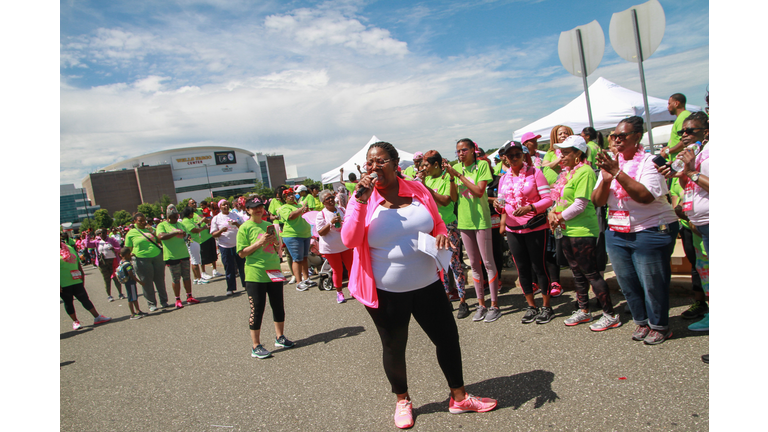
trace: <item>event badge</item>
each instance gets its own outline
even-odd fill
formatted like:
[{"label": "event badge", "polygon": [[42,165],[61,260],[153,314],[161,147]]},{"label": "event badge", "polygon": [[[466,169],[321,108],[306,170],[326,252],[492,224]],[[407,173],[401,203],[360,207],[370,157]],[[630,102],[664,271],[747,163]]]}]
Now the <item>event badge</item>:
[{"label": "event badge", "polygon": [[272,282],[283,282],[286,280],[283,274],[280,270],[266,270],[266,273],[269,277]]},{"label": "event badge", "polygon": [[689,212],[693,210],[693,204],[692,206],[694,192],[694,188],[691,185],[692,181],[689,181],[684,191],[684,196],[683,200],[682,209],[685,212]]},{"label": "event badge", "polygon": [[609,210],[608,219],[608,223],[609,227],[612,231],[626,233],[630,232],[630,221],[629,212],[624,210]]},{"label": "event badge", "polygon": [[81,280],[83,279],[82,272],[81,274],[80,270],[71,270],[70,272],[73,280]]}]

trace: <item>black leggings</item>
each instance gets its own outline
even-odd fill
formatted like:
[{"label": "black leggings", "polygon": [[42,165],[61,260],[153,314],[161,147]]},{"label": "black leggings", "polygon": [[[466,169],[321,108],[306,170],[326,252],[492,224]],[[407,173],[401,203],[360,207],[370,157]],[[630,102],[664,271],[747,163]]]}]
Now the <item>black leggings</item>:
[{"label": "black leggings", "polygon": [[536,274],[537,283],[543,294],[549,294],[550,288],[550,277],[545,264],[545,257],[547,245],[547,234],[548,230],[540,230],[522,234],[507,232],[507,238],[509,249],[515,264],[522,289],[525,294],[532,294],[533,273]]},{"label": "black leggings", "polygon": [[392,387],[392,392],[396,394],[407,393],[406,352],[409,322],[412,315],[436,347],[437,359],[450,388],[457,389],[464,385],[458,330],[452,311],[452,306],[445,294],[442,282],[438,279],[436,282],[418,290],[401,293],[393,293],[377,289],[379,308],[366,308],[376,327],[381,339],[383,350],[383,365],[385,373]]},{"label": "black leggings", "polygon": [[597,237],[570,237],[564,236],[560,239],[563,252],[573,273],[576,294],[579,308],[583,310],[589,310],[588,303],[588,295],[590,284],[605,314],[614,315],[614,311],[607,284],[597,268]]},{"label": "black leggings", "polygon": [[64,303],[64,307],[67,314],[71,315],[75,313],[74,304],[74,298],[77,298],[84,308],[89,311],[95,307],[90,300],[82,282],[80,283],[62,288],[60,296]]},{"label": "black leggings", "polygon": [[250,330],[260,330],[262,320],[266,303],[266,297],[268,294],[274,322],[284,322],[285,316],[283,297],[283,286],[282,282],[269,282],[265,283],[253,282],[246,282],[246,290],[249,298],[250,310],[249,326]]},{"label": "black leggings", "polygon": [[691,275],[693,292],[703,292],[702,283],[696,267],[696,251],[693,242],[693,232],[688,228],[686,228],[681,224],[680,232],[685,255],[692,267]]}]

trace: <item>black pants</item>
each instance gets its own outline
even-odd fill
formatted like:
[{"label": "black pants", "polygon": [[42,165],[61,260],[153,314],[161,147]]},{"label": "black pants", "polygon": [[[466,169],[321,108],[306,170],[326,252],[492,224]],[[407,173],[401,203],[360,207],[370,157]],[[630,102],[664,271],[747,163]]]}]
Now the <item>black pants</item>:
[{"label": "black pants", "polygon": [[607,283],[597,269],[597,237],[571,237],[563,236],[560,240],[563,252],[573,273],[576,293],[579,308],[589,310],[588,303],[588,295],[590,284],[604,312],[612,316],[614,312]]},{"label": "black pants", "polygon": [[509,249],[514,261],[517,270],[520,283],[525,294],[532,294],[533,275],[535,274],[537,283],[543,294],[548,294],[550,290],[550,278],[547,265],[545,263],[545,254],[548,254],[547,250],[547,234],[549,230],[540,230],[522,234],[507,232],[507,238]]},{"label": "black pants", "polygon": [[64,303],[65,312],[70,315],[75,313],[74,304],[74,298],[77,298],[84,308],[89,311],[95,307],[90,300],[82,282],[80,283],[62,288],[60,296]]},{"label": "black pants", "polygon": [[458,330],[452,312],[452,307],[445,294],[442,282],[438,280],[424,288],[403,293],[393,293],[377,289],[379,308],[366,308],[376,327],[381,339],[383,350],[383,365],[385,373],[392,387],[392,393],[399,394],[407,392],[406,353],[409,322],[412,315],[436,347],[437,359],[450,388],[456,389],[464,385]]},{"label": "black pants", "polygon": [[285,316],[283,297],[283,282],[270,282],[266,283],[252,282],[246,282],[246,290],[248,294],[250,306],[250,311],[249,326],[250,330],[260,330],[266,303],[266,297],[269,296],[269,300],[273,315],[273,322],[284,322]]},{"label": "black pants", "polygon": [[693,232],[688,228],[683,227],[681,223],[681,227],[680,231],[685,255],[688,260],[691,264],[692,268],[691,274],[692,286],[694,292],[703,292],[701,280],[697,270],[696,269],[696,254],[695,247],[693,243]]}]

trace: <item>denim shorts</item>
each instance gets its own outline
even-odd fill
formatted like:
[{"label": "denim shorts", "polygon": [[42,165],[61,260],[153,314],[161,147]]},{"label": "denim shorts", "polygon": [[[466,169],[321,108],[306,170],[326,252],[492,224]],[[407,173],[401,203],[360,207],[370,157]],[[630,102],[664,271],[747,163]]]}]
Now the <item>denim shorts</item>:
[{"label": "denim shorts", "polygon": [[311,238],[283,237],[283,241],[285,244],[290,254],[293,261],[298,262],[303,261],[305,257],[307,257],[309,253],[310,245]]},{"label": "denim shorts", "polygon": [[129,281],[125,283],[126,292],[127,296],[129,302],[133,302],[138,300],[137,289],[137,285],[135,281],[131,280],[129,280]]}]

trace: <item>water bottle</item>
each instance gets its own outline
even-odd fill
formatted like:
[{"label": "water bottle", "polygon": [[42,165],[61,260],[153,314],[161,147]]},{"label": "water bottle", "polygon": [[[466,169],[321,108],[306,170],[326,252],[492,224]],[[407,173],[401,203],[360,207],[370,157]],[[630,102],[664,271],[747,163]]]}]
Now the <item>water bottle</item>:
[{"label": "water bottle", "polygon": [[[334,224],[335,228],[340,228],[341,226],[341,221],[338,221]],[[338,210],[334,213],[337,215],[341,217],[340,211]]]},{"label": "water bottle", "polygon": [[[679,155],[672,163],[671,167],[675,172],[679,172],[683,170],[685,165]],[[701,146],[701,142],[697,140],[697,142],[686,147],[688,149],[692,149],[695,155],[698,155]]]},{"label": "water bottle", "polygon": [[554,233],[555,240],[556,239],[560,240],[563,236],[562,229],[560,225],[558,225],[555,230]]}]

